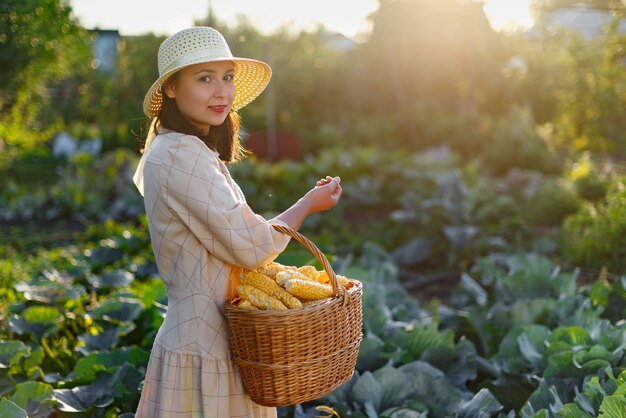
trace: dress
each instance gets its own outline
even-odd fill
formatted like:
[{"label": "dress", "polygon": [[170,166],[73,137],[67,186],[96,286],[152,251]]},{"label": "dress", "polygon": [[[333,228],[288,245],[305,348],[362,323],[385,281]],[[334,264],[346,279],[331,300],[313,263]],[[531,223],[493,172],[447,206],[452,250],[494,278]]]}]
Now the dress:
[{"label": "dress", "polygon": [[254,269],[274,259],[288,245],[289,237],[272,229],[269,222],[286,225],[278,220],[266,220],[253,212],[246,202],[243,194],[217,153],[206,146],[198,137],[163,130],[155,139],[146,155],[144,171],[144,198],[152,244],[160,274],[167,288],[168,306],[166,317],[156,336],[147,368],[144,385],[136,414],[136,418],[195,418],[276,417],[276,409],[256,405],[244,392],[238,369],[231,356],[227,325],[223,308],[224,301],[232,295],[242,268]]}]

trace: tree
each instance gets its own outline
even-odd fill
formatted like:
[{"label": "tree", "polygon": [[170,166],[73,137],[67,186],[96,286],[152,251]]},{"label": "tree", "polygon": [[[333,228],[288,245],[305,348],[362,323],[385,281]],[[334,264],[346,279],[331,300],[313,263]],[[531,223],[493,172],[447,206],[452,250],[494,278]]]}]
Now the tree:
[{"label": "tree", "polygon": [[565,151],[587,151],[623,154],[626,147],[626,119],[622,111],[626,89],[626,44],[620,32],[616,19],[599,38],[587,39],[561,28],[558,32],[537,30],[533,36],[520,36],[515,39],[515,49],[527,64],[528,72],[518,80],[517,99],[531,105],[536,121],[549,127],[551,141]]},{"label": "tree", "polygon": [[570,148],[598,152],[619,153],[623,155],[626,148],[626,117],[622,111],[626,89],[626,69],[624,65],[625,51],[626,46],[622,36],[617,32],[617,25],[613,25],[606,35],[596,40],[584,42],[574,37],[567,46],[566,52],[560,55],[566,76],[561,79],[556,91],[557,101],[555,123],[556,139]]},{"label": "tree", "polygon": [[90,37],[71,15],[71,8],[62,0],[3,0],[0,4],[0,135],[8,144],[24,148],[32,147],[41,137],[35,133],[42,132],[59,121],[59,115],[54,106],[50,106],[50,98],[55,93],[50,91],[50,86],[64,78],[78,67],[89,65],[90,55]]}]

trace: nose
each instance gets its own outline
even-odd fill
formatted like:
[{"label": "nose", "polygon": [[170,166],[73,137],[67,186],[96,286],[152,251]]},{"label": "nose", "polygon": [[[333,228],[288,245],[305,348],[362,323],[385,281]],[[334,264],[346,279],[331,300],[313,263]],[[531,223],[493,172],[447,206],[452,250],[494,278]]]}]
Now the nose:
[{"label": "nose", "polygon": [[228,87],[226,82],[222,81],[216,86],[216,88],[214,92],[214,96],[218,98],[223,98],[227,97],[228,93]]}]

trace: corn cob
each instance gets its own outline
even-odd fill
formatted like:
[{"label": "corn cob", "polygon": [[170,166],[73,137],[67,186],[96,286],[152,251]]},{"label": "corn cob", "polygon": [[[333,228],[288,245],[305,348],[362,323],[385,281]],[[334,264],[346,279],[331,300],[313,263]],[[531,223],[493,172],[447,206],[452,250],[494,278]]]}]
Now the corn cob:
[{"label": "corn cob", "polygon": [[247,285],[239,285],[237,289],[240,297],[243,299],[249,300],[252,304],[258,308],[262,309],[271,310],[286,310],[287,308],[281,301],[271,296],[259,289],[253,286]]},{"label": "corn cob", "polygon": [[[321,283],[330,283],[330,279],[327,272],[325,271],[320,271],[319,274],[318,281]],[[337,280],[338,284],[345,287],[346,286],[350,283],[350,279],[349,279],[344,276],[340,275],[336,275]]]},{"label": "corn cob", "polygon": [[255,287],[261,290],[270,295],[271,295],[274,289],[278,284],[272,279],[266,275],[261,273],[257,271],[245,271],[242,278],[242,284],[250,285]]},{"label": "corn cob", "polygon": [[252,304],[249,300],[245,299],[242,299],[235,305],[240,308],[245,309],[257,310],[258,308]]},{"label": "corn cob", "polygon": [[316,268],[312,266],[308,265],[303,266],[299,267],[296,270],[313,280],[318,281],[318,278],[319,274]]},{"label": "corn cob", "polygon": [[254,287],[277,299],[289,308],[296,308],[302,306],[301,302],[269,277],[257,271],[246,271],[243,276],[242,283],[245,285],[249,285]]},{"label": "corn cob", "polygon": [[323,283],[329,283],[330,281],[329,277],[325,270],[321,270],[323,271],[318,271],[318,276],[317,278],[318,282]]},{"label": "corn cob", "polygon": [[271,262],[266,265],[257,269],[257,271],[261,273],[271,277],[275,276],[278,272],[288,269],[294,269],[295,267],[290,266],[286,266],[276,262]]},{"label": "corn cob", "polygon": [[347,287],[349,283],[350,285],[351,280],[341,275],[336,275],[338,284],[345,287],[346,285]]},{"label": "corn cob", "polygon": [[276,282],[280,285],[284,287],[285,286],[285,282],[292,279],[296,279],[301,280],[317,283],[317,280],[312,279],[304,274],[295,269],[293,270],[286,270],[276,273]]},{"label": "corn cob", "polygon": [[309,280],[293,279],[286,280],[284,285],[286,290],[293,295],[301,299],[312,300],[316,300],[333,296],[334,292],[331,286]]}]

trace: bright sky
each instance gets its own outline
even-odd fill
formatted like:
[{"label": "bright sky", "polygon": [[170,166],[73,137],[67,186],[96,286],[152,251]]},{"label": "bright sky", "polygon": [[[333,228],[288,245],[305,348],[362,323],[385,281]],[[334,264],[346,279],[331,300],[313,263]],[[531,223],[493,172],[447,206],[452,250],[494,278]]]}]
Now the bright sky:
[{"label": "bright sky", "polygon": [[[153,32],[157,34],[170,35],[180,30],[193,25],[194,20],[206,17],[210,6],[218,19],[227,23],[235,23],[238,15],[246,15],[251,23],[262,31],[268,33],[280,26],[289,25],[300,30],[315,27],[317,23],[321,23],[329,29],[340,32],[349,37],[354,37],[369,30],[366,18],[378,8],[378,0],[322,0],[310,1],[260,0],[178,0],[174,1],[150,0],[70,0],[75,15],[86,28],[117,29],[123,35],[133,35]],[[532,26],[532,19],[528,10],[528,0],[483,0],[485,4],[484,8],[493,28],[497,30]]]}]

